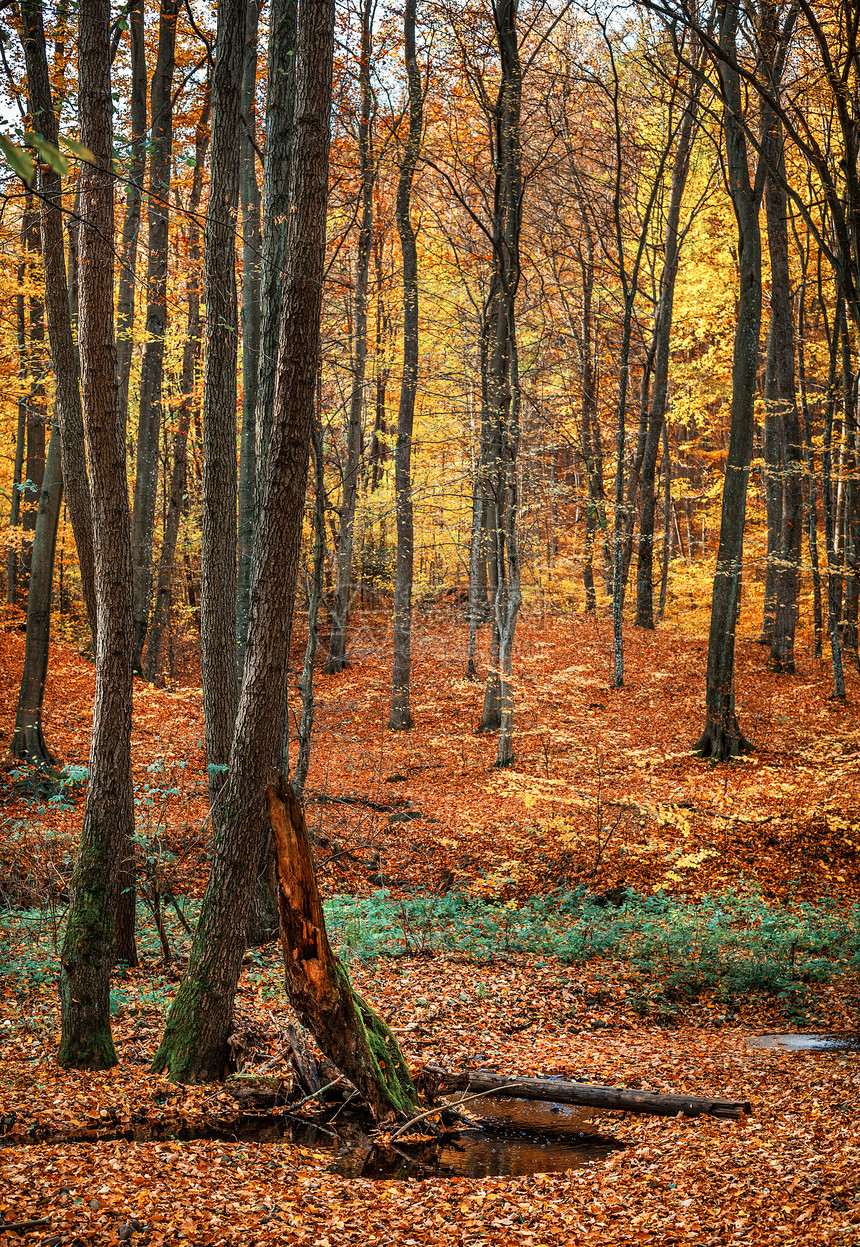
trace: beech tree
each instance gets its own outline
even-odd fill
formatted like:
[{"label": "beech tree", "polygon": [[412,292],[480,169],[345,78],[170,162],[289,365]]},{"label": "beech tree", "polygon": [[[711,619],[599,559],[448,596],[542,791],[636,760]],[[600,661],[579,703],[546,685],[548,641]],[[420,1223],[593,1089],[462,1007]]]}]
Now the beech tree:
[{"label": "beech tree", "polygon": [[325,244],[334,23],[334,0],[303,0],[299,20],[297,92],[290,180],[291,211],[282,288],[283,303],[274,416],[270,432],[251,590],[245,667],[223,795],[213,814],[216,828],[212,866],[186,970],[170,1012],[153,1068],[167,1071],[174,1081],[195,1081],[222,1077],[227,1059],[234,998],[244,947],[245,918],[267,832],[265,794],[278,743],[296,583],[317,369]]},{"label": "beech tree", "polygon": [[81,262],[79,318],[82,398],[91,480],[98,624],[96,684],[88,782],[81,839],[72,880],[68,914],[60,958],[61,1037],[58,1060],[65,1067],[103,1068],[117,1061],[110,1028],[109,986],[115,946],[115,923],[121,854],[133,831],[133,794],[131,770],[132,622],[130,527],[124,437],[117,397],[113,294],[113,246],[114,213],[109,0],[80,0],[78,33],[79,113],[82,140],[94,158],[80,169]]}]

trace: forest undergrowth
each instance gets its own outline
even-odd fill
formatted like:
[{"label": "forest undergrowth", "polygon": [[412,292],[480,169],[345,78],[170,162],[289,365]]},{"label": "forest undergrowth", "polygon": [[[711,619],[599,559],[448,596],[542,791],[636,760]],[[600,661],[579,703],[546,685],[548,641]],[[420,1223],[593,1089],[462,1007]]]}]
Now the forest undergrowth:
[{"label": "forest undergrowth", "polygon": [[[747,1039],[766,1030],[856,1030],[860,960],[860,677],[849,670],[847,705],[829,702],[829,670],[803,657],[797,677],[771,675],[750,618],[742,620],[738,649],[738,714],[756,752],[731,766],[712,766],[689,755],[702,721],[706,638],[666,627],[626,633],[626,686],[611,691],[611,626],[604,616],[532,614],[518,632],[516,764],[495,770],[495,740],[477,732],[483,686],[464,680],[466,635],[460,616],[432,605],[414,616],[413,732],[388,731],[390,627],[384,611],[357,615],[346,672],[317,678],[317,716],[306,804],[331,931],[358,988],[390,1022],[411,1064],[433,1063],[750,1099],[754,1112],[739,1123],[606,1115],[597,1125],[629,1145],[609,1158],[562,1175],[382,1183],[331,1175],[326,1154],[288,1143],[179,1142],[171,1133],[230,1117],[233,1107],[222,1086],[176,1087],[148,1070],[178,980],[209,862],[201,694],[193,685],[159,689],[135,680],[134,743],[139,879],[139,969],[118,969],[110,1002],[121,1064],[106,1073],[63,1072],[57,1065],[56,967],[68,880],[80,823],[94,683],[93,665],[70,646],[57,645],[46,696],[46,734],[65,765],[64,780],[41,786],[8,759],[0,815],[0,1032],[4,1036],[0,1127],[12,1145],[1,1154],[0,1222],[39,1222],[0,1242],[135,1243],[496,1243],[860,1243],[856,1054],[788,1054],[749,1047]],[[290,1020],[278,947],[248,950],[237,1005],[235,1063],[247,1073],[273,1063]],[[24,638],[19,614],[7,609],[0,632],[0,726],[10,739]],[[156,1131],[156,1141],[100,1139],[128,1129]]]}]

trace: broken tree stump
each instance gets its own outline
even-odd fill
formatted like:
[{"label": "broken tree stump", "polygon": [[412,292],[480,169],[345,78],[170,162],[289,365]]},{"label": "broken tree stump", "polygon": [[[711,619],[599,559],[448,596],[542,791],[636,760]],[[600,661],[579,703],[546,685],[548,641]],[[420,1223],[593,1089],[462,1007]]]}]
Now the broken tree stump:
[{"label": "broken tree stump", "polygon": [[281,778],[267,790],[268,813],[276,847],[280,925],[289,1000],[302,1022],[311,1032],[322,1051],[358,1090],[376,1119],[411,1117],[418,1111],[417,1093],[398,1044],[387,1025],[351,986],[346,969],[332,951],[328,938],[303,812],[290,784]]},{"label": "broken tree stump", "polygon": [[654,1092],[604,1086],[547,1078],[515,1078],[484,1070],[445,1071],[436,1066],[427,1065],[422,1074],[423,1082],[436,1094],[459,1091],[490,1092],[531,1100],[556,1102],[604,1110],[612,1110],[672,1117],[680,1115],[691,1117],[706,1115],[734,1119],[751,1112],[750,1103],[713,1097]]}]

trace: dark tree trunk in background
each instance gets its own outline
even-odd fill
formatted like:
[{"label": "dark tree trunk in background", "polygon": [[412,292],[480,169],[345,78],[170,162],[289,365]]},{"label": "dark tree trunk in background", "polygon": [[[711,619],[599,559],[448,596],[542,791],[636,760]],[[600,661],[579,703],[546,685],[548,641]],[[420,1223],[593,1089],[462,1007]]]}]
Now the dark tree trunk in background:
[{"label": "dark tree trunk in background", "polygon": [[637,577],[636,626],[654,628],[653,591],[653,555],[656,509],[656,469],[668,399],[669,361],[675,284],[678,270],[680,212],[696,130],[701,79],[696,72],[691,77],[676,144],[664,235],[664,250],[659,299],[655,315],[653,335],[654,353],[654,378],[640,473],[640,514]]},{"label": "dark tree trunk in background", "polygon": [[18,594],[20,534],[15,531],[21,527],[21,505],[23,490],[28,396],[31,380],[27,333],[27,308],[25,290],[28,276],[27,239],[29,224],[26,211],[22,216],[20,237],[21,255],[17,270],[16,319],[16,333],[18,353],[18,370],[21,393],[17,405],[17,423],[9,523],[10,531],[10,543],[7,555],[7,605],[15,605]]},{"label": "dark tree trunk in background", "polygon": [[775,612],[777,563],[779,556],[779,535],[783,504],[783,487],[780,452],[779,407],[776,397],[776,366],[773,339],[769,331],[765,375],[765,407],[762,435],[763,472],[767,528],[767,548],[762,629],[758,643],[769,646],[773,644]]},{"label": "dark tree trunk in background", "polygon": [[154,1065],[177,1081],[198,1081],[222,1076],[227,1062],[235,992],[244,948],[246,914],[268,830],[265,812],[265,790],[276,750],[281,721],[306,488],[308,453],[320,343],[320,319],[325,250],[334,23],[334,0],[303,0],[298,47],[299,66],[291,184],[291,211],[283,284],[283,316],[278,359],[276,400],[268,450],[252,586],[245,667],[224,796],[215,811],[216,831],[212,866],[187,969],[172,1007]]},{"label": "dark tree trunk in background", "polygon": [[59,434],[55,430],[51,437],[38,500],[38,509],[31,554],[24,663],[12,741],[12,751],[15,756],[37,766],[48,768],[57,765],[43,737],[42,710],[49,655],[51,599],[57,533],[62,499],[62,465]]},{"label": "dark tree trunk in background", "polygon": [[[65,248],[60,176],[44,162],[39,163],[39,186],[41,201],[41,233],[46,317],[55,383],[55,403],[62,450],[64,490],[76,544],[83,591],[94,647],[97,633],[94,570],[93,518],[87,467],[77,353],[72,332],[71,303],[66,279]],[[31,113],[43,138],[56,146],[58,142],[58,126],[54,112],[47,60],[41,0],[23,0],[21,7],[23,29],[22,33]]]},{"label": "dark tree trunk in background", "polygon": [[851,334],[846,320],[842,335],[843,407],[842,473],[844,484],[844,507],[842,557],[844,572],[844,596],[840,626],[842,651],[852,655],[858,666],[858,599],[860,564],[860,491],[856,477],[858,422],[857,416],[858,380],[854,370]]},{"label": "dark tree trunk in background", "polygon": [[520,396],[515,305],[521,270],[519,254],[523,190],[520,124],[522,77],[517,30],[518,0],[506,0],[493,12],[502,75],[492,117],[495,179],[492,229],[494,265],[491,288],[485,307],[486,369],[486,405],[490,427],[486,460],[486,489],[488,533],[488,568],[493,586],[491,655],[481,727],[499,727],[497,767],[513,763],[514,711],[512,677],[512,654],[515,629],[521,599],[519,551],[516,527],[518,504],[517,457],[520,433]]},{"label": "dark tree trunk in background", "polygon": [[423,123],[423,91],[415,44],[416,0],[406,0],[404,15],[404,43],[409,95],[409,125],[397,189],[396,218],[403,258],[404,348],[397,439],[394,459],[397,535],[397,547],[394,604],[392,695],[389,728],[408,729],[413,726],[410,704],[411,651],[411,607],[413,575],[414,536],[411,478],[411,452],[418,369],[418,263],[415,231],[411,219],[411,190],[420,150]]},{"label": "dark tree trunk in background", "polygon": [[834,320],[822,447],[822,497],[824,516],[825,546],[828,568],[828,596],[827,625],[829,634],[834,687],[833,698],[844,701],[846,694],[839,630],[841,610],[841,577],[835,545],[835,503],[832,480],[832,461],[833,427],[837,398],[837,382],[845,321],[845,306],[841,291],[837,288],[836,314]]},{"label": "dark tree trunk in background", "polygon": [[807,533],[813,584],[813,609],[815,634],[814,651],[816,660],[821,661],[823,654],[823,617],[820,566],[818,542],[818,484],[815,467],[815,455],[812,437],[812,421],[809,406],[805,365],[805,342],[806,322],[804,281],[798,295],[797,326],[797,361],[801,400]]},{"label": "dark tree trunk in background", "polygon": [[188,307],[181,377],[181,401],[173,447],[173,463],[153,610],[146,651],[145,675],[154,682],[159,676],[164,636],[169,620],[177,542],[186,489],[187,461],[187,440],[194,404],[195,375],[199,364],[201,336],[200,292],[201,233],[198,216],[202,194],[204,165],[209,139],[209,89],[207,84],[204,104],[195,133],[195,164],[188,207],[188,270],[187,293]]},{"label": "dark tree trunk in background", "polygon": [[298,736],[298,752],[291,788],[302,802],[310,762],[311,744],[315,707],[313,686],[314,680],[314,669],[319,637],[319,610],[322,598],[325,551],[325,493],[323,437],[319,413],[315,411],[311,432],[314,474],[313,551],[312,573],[308,594],[308,636],[300,686],[302,710]]},{"label": "dark tree trunk in background", "polygon": [[707,668],[705,728],[694,749],[701,756],[721,761],[751,749],[739,726],[735,710],[735,634],[740,608],[743,546],[748,481],[753,447],[754,415],[762,305],[760,212],[764,167],[761,161],[755,179],[751,179],[747,144],[743,121],[743,99],[736,64],[738,0],[730,0],[721,11],[720,46],[729,59],[718,66],[723,104],[723,123],[729,186],[738,228],[739,295],[733,359],[731,421],[716,571],[714,576]]},{"label": "dark tree trunk in background", "polygon": [[582,293],[582,323],[580,355],[581,394],[580,453],[586,476],[586,520],[583,562],[583,578],[586,612],[596,612],[596,596],[594,588],[593,557],[595,535],[601,524],[605,527],[605,503],[602,460],[597,412],[597,381],[594,363],[594,330],[593,307],[594,267],[594,243],[590,227],[586,226],[586,254],[580,258],[583,278]]},{"label": "dark tree trunk in background", "polygon": [[261,205],[255,165],[256,117],[255,100],[259,14],[258,0],[248,0],[243,77],[240,187],[243,249],[242,314],[242,349],[243,399],[238,495],[237,667],[240,677],[243,666],[247,626],[256,504],[257,469],[256,456],[256,416],[258,377],[260,361],[261,314],[260,304],[261,284]]},{"label": "dark tree trunk in background", "polygon": [[109,986],[115,948],[115,921],[122,850],[133,833],[133,800],[131,766],[132,626],[130,531],[124,438],[117,403],[113,292],[114,184],[112,174],[112,150],[109,0],[82,0],[79,12],[78,50],[80,139],[94,153],[95,163],[81,168],[81,270],[80,305],[81,381],[92,489],[98,619],[96,686],[88,784],[81,841],[72,880],[67,924],[60,959],[61,1044],[58,1059],[63,1067],[103,1068],[117,1062],[110,1029]]},{"label": "dark tree trunk in background", "polygon": [[129,103],[130,107],[131,147],[127,172],[126,207],[121,244],[116,314],[117,330],[117,372],[120,418],[123,426],[127,426],[129,387],[132,354],[138,243],[140,231],[142,192],[146,163],[147,115],[146,100],[147,73],[146,68],[143,0],[131,0],[127,13],[131,73]]},{"label": "dark tree trunk in background", "polygon": [[[23,539],[21,549],[21,563],[25,584],[29,571],[38,511],[42,505],[41,493],[45,469],[47,412],[44,379],[46,361],[44,353],[45,324],[43,299],[32,285],[26,299],[26,349],[29,377],[29,387],[26,404],[26,452],[24,472],[27,484],[21,495]],[[26,201],[24,238],[31,278],[37,278],[37,257],[39,250],[39,229],[38,218],[33,208],[32,196],[28,192]]]},{"label": "dark tree trunk in background", "polygon": [[360,100],[359,145],[361,220],[359,229],[353,311],[353,374],[347,430],[346,461],[344,467],[337,558],[337,578],[334,596],[330,604],[331,630],[326,672],[336,673],[344,669],[348,664],[346,641],[352,581],[355,514],[359,484],[367,350],[367,314],[370,258],[373,240],[373,197],[375,170],[372,132],[374,99],[371,87],[372,19],[374,0],[362,0],[359,81]]},{"label": "dark tree trunk in background", "polygon": [[[769,168],[764,191],[771,276],[771,312],[768,357],[773,356],[773,392],[766,395],[766,401],[776,421],[780,447],[781,507],[778,521],[777,560],[773,585],[773,634],[768,665],[771,670],[790,673],[795,670],[794,641],[798,610],[798,584],[803,528],[803,449],[796,395],[794,326],[791,303],[791,281],[787,219],[788,213],[787,197],[782,182],[785,175],[782,126],[770,109],[763,107],[763,157]],[[774,21],[768,4],[765,8],[767,20]],[[779,32],[771,31],[768,36],[774,40]]]},{"label": "dark tree trunk in background", "polygon": [[203,411],[203,535],[201,565],[201,656],[206,747],[211,798],[213,803],[222,787],[234,728],[238,691],[236,664],[237,502],[236,427],[238,316],[235,269],[235,241],[239,186],[241,103],[247,0],[224,0],[219,4],[215,62],[212,80],[212,120],[210,190],[204,237],[204,299],[206,311]]},{"label": "dark tree trunk in background", "polygon": [[141,376],[132,531],[134,618],[134,669],[142,671],[142,658],[149,618],[152,583],[152,566],[166,333],[170,186],[173,140],[173,79],[175,68],[176,26],[181,0],[161,0],[157,59],[152,81],[150,110],[151,116],[148,209],[147,315]]}]

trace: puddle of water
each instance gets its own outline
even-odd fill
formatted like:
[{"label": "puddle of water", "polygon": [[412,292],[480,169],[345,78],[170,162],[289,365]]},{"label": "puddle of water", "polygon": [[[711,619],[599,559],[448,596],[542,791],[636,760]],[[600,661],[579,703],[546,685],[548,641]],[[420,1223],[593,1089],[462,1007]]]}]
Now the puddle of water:
[{"label": "puddle of water", "polygon": [[589,1138],[584,1139],[518,1135],[500,1130],[476,1130],[464,1132],[440,1145],[428,1144],[421,1148],[374,1148],[363,1151],[358,1148],[347,1148],[337,1155],[330,1171],[346,1177],[360,1177],[376,1179],[410,1179],[458,1177],[521,1176],[537,1173],[553,1173],[564,1172],[607,1157],[624,1146],[616,1140]]},{"label": "puddle of water", "polygon": [[813,1052],[852,1053],[860,1052],[860,1032],[844,1032],[842,1033],[799,1033],[769,1034],[750,1038],[746,1041],[750,1047],[770,1050],[800,1052],[808,1051]]},{"label": "puddle of water", "polygon": [[328,1171],[348,1178],[361,1177],[382,1180],[399,1180],[443,1177],[521,1176],[536,1173],[555,1173],[577,1168],[591,1161],[604,1159],[625,1145],[611,1138],[602,1137],[586,1126],[586,1112],[565,1104],[529,1104],[506,1097],[488,1097],[473,1103],[481,1106],[482,1128],[469,1129],[438,1141],[412,1145],[400,1140],[390,1148],[374,1147],[363,1130],[367,1122],[340,1118],[336,1124],[341,1133],[335,1139],[324,1118],[320,1126],[280,1115],[241,1115],[231,1119],[183,1128],[167,1123],[111,1132],[94,1131],[87,1135],[0,1135],[0,1148],[43,1141],[52,1144],[124,1140],[131,1142],[217,1140],[228,1142],[269,1143],[284,1140],[332,1156]]}]

